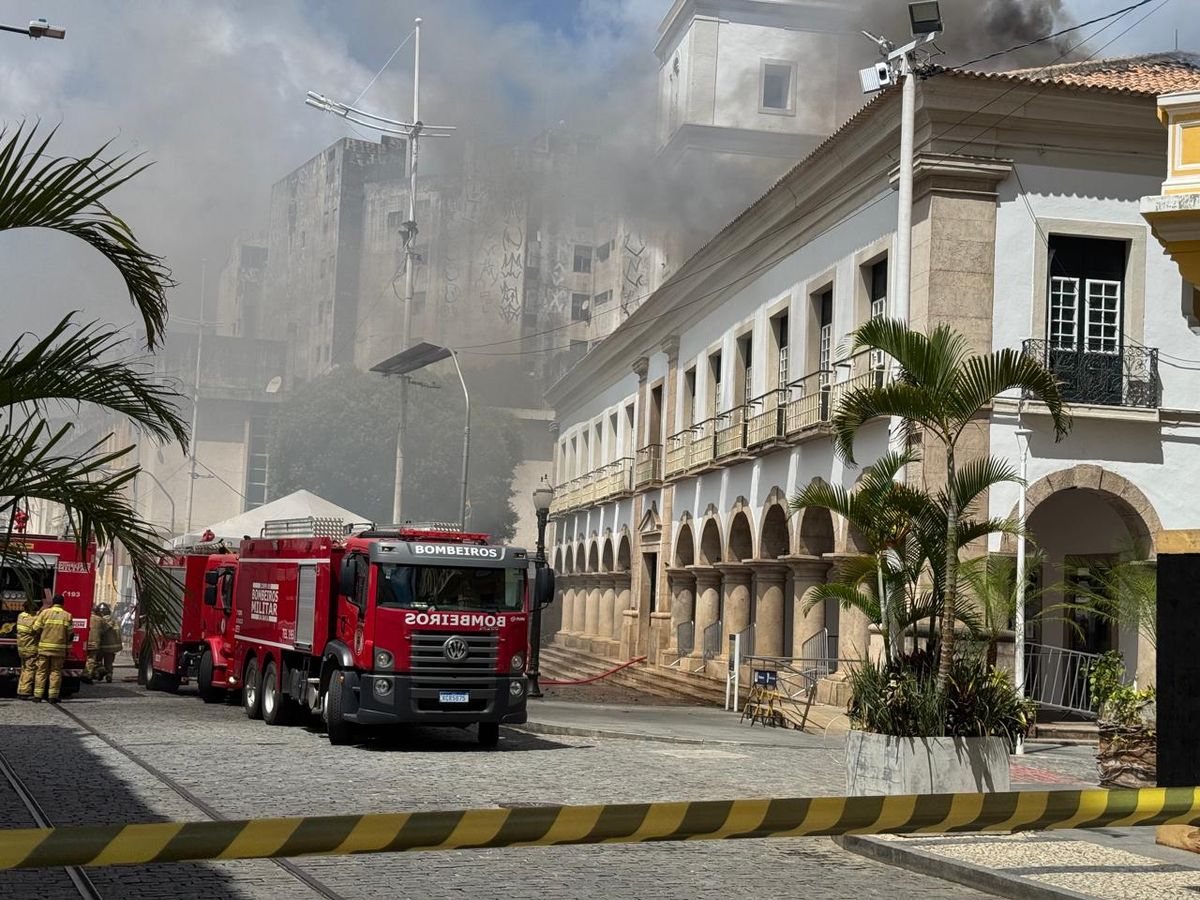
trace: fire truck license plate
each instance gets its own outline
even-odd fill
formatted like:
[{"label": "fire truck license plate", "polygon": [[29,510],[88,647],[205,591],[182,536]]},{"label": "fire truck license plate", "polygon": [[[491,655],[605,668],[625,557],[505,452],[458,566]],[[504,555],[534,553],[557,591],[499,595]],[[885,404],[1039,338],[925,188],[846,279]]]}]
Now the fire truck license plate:
[{"label": "fire truck license plate", "polygon": [[439,694],[439,703],[465,703],[469,702],[469,692],[449,691],[441,691]]}]

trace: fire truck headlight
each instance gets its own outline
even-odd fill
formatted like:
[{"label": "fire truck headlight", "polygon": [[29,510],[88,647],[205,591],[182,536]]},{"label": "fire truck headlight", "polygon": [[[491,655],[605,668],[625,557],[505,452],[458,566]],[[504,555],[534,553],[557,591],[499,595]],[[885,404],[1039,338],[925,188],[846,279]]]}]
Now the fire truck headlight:
[{"label": "fire truck headlight", "polygon": [[515,680],[510,683],[510,695],[514,698],[519,698],[523,693],[525,688],[523,680]]},{"label": "fire truck headlight", "polygon": [[515,672],[519,672],[523,671],[525,660],[524,654],[516,653],[511,657],[510,666],[511,671]]},{"label": "fire truck headlight", "polygon": [[381,697],[385,697],[391,694],[392,690],[392,684],[390,679],[376,678],[374,682],[373,690],[375,695]]},{"label": "fire truck headlight", "polygon": [[389,651],[383,650],[378,650],[375,654],[375,664],[377,669],[381,669],[388,670],[392,668],[394,660],[393,656]]}]

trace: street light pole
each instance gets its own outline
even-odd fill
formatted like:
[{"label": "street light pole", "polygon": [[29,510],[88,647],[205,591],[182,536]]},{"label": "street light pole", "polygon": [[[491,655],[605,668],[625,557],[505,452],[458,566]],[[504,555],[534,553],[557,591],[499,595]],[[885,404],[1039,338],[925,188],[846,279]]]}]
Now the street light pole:
[{"label": "street light pole", "polygon": [[[1032,431],[1020,425],[1019,416],[1016,434],[1019,451],[1019,494],[1017,508],[1017,520],[1022,533],[1017,535],[1014,625],[1014,685],[1019,698],[1025,698],[1025,607],[1027,578],[1026,569],[1026,545],[1024,533],[1027,515],[1026,502],[1026,485],[1028,462],[1028,441]],[[1019,755],[1024,754],[1024,738],[1018,735],[1015,751]]]},{"label": "street light pole", "polygon": [[202,363],[202,353],[205,317],[206,259],[201,259],[200,319],[198,327],[193,393],[193,407],[189,442],[190,472],[186,508],[186,529],[189,533],[192,527],[193,513],[194,489],[197,477],[197,436],[200,382]]},{"label": "street light pole", "polygon": [[457,355],[453,349],[446,347],[452,360],[463,391],[465,407],[463,442],[463,454],[461,476],[461,523],[463,531],[466,531],[468,514],[468,482],[470,439],[470,427],[471,413],[469,392],[458,361]]},{"label": "street light pole", "polygon": [[61,40],[65,38],[65,28],[53,26],[44,18],[40,18],[31,21],[27,27],[17,27],[0,24],[0,31],[21,34],[36,39],[44,37]]},{"label": "street light pole", "polygon": [[909,319],[910,304],[911,257],[915,115],[915,78],[909,57],[906,52],[900,58],[900,71],[903,78],[901,122],[901,139],[899,169],[896,256],[896,288],[892,316],[907,323]]},{"label": "street light pole", "polygon": [[[310,91],[306,98],[306,104],[342,117],[351,122],[389,134],[400,135],[406,138],[409,154],[409,192],[408,219],[401,227],[405,257],[405,293],[402,314],[401,353],[410,348],[412,337],[412,310],[415,288],[415,270],[417,259],[415,244],[418,231],[415,219],[419,145],[421,137],[449,137],[454,127],[431,125],[421,122],[419,116],[420,56],[420,34],[422,19],[416,18],[414,32],[413,116],[411,122],[403,122],[379,116]],[[393,518],[396,523],[403,521],[402,508],[405,463],[404,444],[408,413],[408,379],[402,377],[400,388],[400,411],[395,462],[395,481],[393,497]]]},{"label": "street light pole", "polygon": [[[539,698],[543,696],[539,685],[540,671],[540,654],[542,615],[541,597],[534,595],[531,614],[530,653],[527,674],[530,698]],[[535,568],[539,570],[546,567],[545,535],[549,511],[554,495],[554,491],[545,475],[533,493],[533,499],[537,520],[537,530]]]},{"label": "street light pole", "polygon": [[176,522],[176,505],[173,497],[165,488],[159,479],[151,472],[145,468],[141,468],[140,473],[145,475],[151,479],[153,483],[157,486],[167,499],[169,503],[171,511],[170,526],[171,535],[175,538]]},{"label": "street light pole", "polygon": [[[408,139],[410,156],[408,220],[402,226],[405,254],[405,292],[402,316],[401,349],[407,349],[411,343],[412,331],[412,310],[414,299],[416,258],[415,245],[418,229],[416,222],[416,201],[419,142],[421,125],[419,113],[420,55],[420,34],[422,19],[416,18],[414,32],[413,119]],[[405,461],[404,446],[406,437],[409,400],[409,379],[403,375],[400,384],[400,404],[395,463],[395,478],[393,500],[393,521],[399,524],[402,520]]]}]

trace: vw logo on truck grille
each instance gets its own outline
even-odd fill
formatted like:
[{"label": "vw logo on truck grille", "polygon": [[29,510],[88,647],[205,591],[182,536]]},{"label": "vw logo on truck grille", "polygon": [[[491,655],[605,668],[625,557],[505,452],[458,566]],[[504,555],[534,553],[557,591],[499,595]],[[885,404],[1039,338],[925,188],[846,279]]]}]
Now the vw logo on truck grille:
[{"label": "vw logo on truck grille", "polygon": [[447,639],[443,644],[443,654],[448,661],[453,662],[461,662],[467,659],[469,652],[469,646],[466,640],[460,637],[455,636]]}]

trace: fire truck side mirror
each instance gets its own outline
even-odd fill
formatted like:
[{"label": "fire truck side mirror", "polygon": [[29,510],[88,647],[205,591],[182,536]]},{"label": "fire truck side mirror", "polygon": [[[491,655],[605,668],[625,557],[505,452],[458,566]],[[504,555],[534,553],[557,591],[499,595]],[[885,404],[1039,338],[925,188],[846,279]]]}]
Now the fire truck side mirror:
[{"label": "fire truck side mirror", "polygon": [[534,602],[540,609],[548,606],[553,602],[555,595],[555,574],[553,568],[545,567],[536,570],[534,586]]},{"label": "fire truck side mirror", "polygon": [[216,586],[219,580],[220,572],[214,569],[205,573],[205,583],[210,586]]},{"label": "fire truck side mirror", "polygon": [[203,599],[205,605],[212,606],[216,606],[217,594],[217,587],[213,584],[209,584],[205,587]]}]

